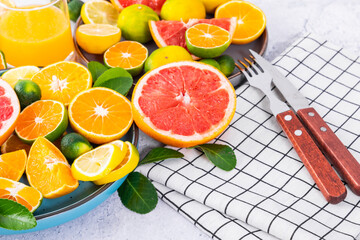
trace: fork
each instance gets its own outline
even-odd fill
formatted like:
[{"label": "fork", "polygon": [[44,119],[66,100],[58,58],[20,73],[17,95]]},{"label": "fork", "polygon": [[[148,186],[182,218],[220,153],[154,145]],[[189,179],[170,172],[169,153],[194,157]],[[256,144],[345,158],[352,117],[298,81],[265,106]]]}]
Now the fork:
[{"label": "fork", "polygon": [[250,85],[262,91],[266,96],[270,102],[270,109],[279,124],[285,133],[308,171],[326,200],[330,203],[335,204],[340,202],[345,199],[347,192],[345,187],[341,180],[317,146],[298,118],[293,111],[289,108],[285,102],[281,101],[271,89],[272,77],[269,73],[265,71],[256,63],[254,58],[250,55],[252,61],[246,58],[244,58],[247,64],[240,60],[238,60],[241,65],[237,64],[236,65],[248,81]]}]

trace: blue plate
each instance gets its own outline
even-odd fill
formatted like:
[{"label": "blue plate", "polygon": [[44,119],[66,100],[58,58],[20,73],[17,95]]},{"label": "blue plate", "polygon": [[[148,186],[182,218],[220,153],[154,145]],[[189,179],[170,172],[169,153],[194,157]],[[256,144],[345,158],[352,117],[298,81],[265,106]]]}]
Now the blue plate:
[{"label": "blue plate", "polygon": [[[100,204],[104,201],[121,186],[127,176],[115,182],[100,186],[96,185],[91,182],[85,182],[79,181],[79,187],[71,193],[59,198],[53,199],[43,199],[41,206],[33,213],[37,221],[37,226],[32,229],[21,231],[16,231],[0,228],[0,235],[4,235],[19,234],[37,231],[59,225],[74,219],[88,212]],[[132,142],[136,146],[137,146],[139,135],[139,131],[136,125],[134,123],[133,125],[125,136],[120,140]],[[20,181],[28,185],[29,185],[25,176]],[[0,71],[0,77],[3,72],[5,71]]]}]

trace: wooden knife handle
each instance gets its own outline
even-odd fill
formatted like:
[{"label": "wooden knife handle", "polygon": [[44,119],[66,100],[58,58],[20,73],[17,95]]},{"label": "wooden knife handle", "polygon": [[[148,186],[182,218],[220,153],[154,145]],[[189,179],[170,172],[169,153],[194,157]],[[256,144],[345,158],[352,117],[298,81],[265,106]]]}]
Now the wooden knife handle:
[{"label": "wooden knife handle", "polygon": [[339,177],[333,169],[330,164],[319,149],[315,143],[293,111],[291,110],[281,113],[276,116],[278,122],[291,142],[294,148],[318,187],[328,202],[334,204],[341,202],[345,198],[347,193],[344,185],[341,181]]},{"label": "wooden knife handle", "polygon": [[356,195],[360,195],[360,164],[352,155],[335,134],[316,111],[314,108],[305,108],[307,109],[302,109],[297,112],[300,118],[312,134],[318,143],[323,152],[327,155],[330,161],[343,179],[347,182],[350,188]]}]

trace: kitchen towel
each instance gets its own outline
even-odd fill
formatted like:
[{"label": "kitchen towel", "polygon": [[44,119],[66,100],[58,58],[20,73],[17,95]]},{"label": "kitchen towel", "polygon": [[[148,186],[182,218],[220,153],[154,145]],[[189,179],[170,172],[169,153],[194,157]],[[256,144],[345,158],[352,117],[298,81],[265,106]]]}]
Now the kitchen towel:
[{"label": "kitchen towel", "polygon": [[[141,166],[138,170],[154,182],[160,198],[188,219],[214,239],[308,239],[356,239],[360,232],[360,196],[355,196],[347,186],[347,199],[336,205],[327,203],[269,110],[269,102],[261,92],[245,83],[236,90],[237,98],[237,106],[235,115],[229,127],[212,142],[231,146],[234,150],[237,158],[237,164],[234,170],[227,172],[217,168],[197,149],[176,149],[183,153],[184,157]],[[358,161],[360,160],[360,61],[358,57],[315,36],[309,34],[297,41],[272,62],[308,99],[311,106],[315,108]]]}]

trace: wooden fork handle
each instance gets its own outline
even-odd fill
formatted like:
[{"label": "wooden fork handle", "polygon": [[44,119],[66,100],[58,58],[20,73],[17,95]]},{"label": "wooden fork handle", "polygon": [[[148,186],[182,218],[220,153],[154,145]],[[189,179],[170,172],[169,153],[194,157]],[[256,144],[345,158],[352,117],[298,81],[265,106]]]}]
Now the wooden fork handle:
[{"label": "wooden fork handle", "polygon": [[339,177],[333,169],[330,164],[319,149],[300,121],[292,110],[291,110],[281,113],[276,116],[278,122],[287,136],[302,161],[323,195],[328,202],[334,204],[341,202],[345,198],[347,193],[344,185],[341,181]]},{"label": "wooden fork handle", "polygon": [[318,143],[323,152],[327,155],[330,161],[343,179],[347,182],[350,188],[356,195],[360,195],[360,164],[352,155],[335,134],[316,111],[314,108],[307,108],[298,110],[298,115],[305,125],[309,130],[312,134]]}]

